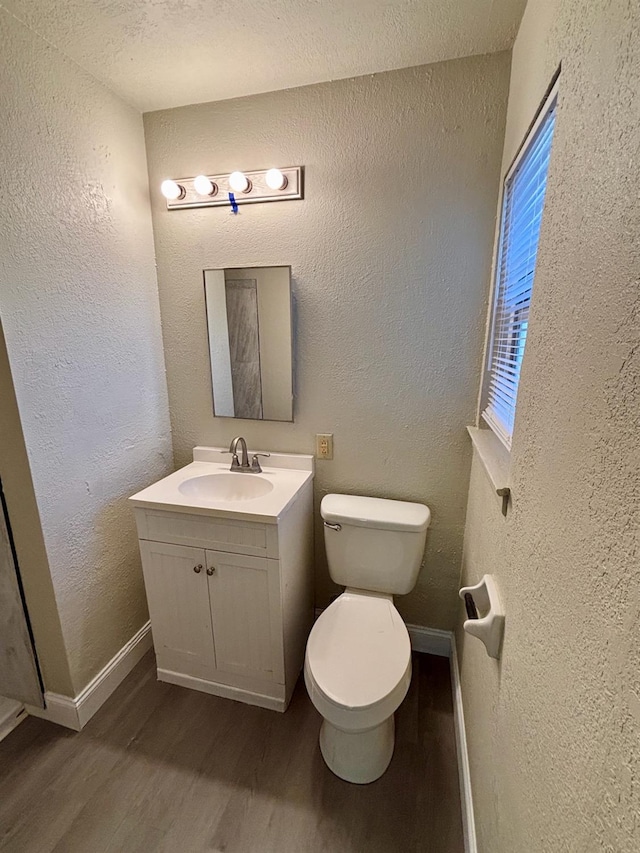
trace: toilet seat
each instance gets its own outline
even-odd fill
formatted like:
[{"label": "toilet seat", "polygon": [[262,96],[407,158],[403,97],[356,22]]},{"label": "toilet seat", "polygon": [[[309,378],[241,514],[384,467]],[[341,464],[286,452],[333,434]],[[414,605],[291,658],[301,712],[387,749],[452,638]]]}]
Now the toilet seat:
[{"label": "toilet seat", "polygon": [[309,637],[305,660],[305,679],[312,701],[321,714],[339,728],[362,731],[379,725],[397,709],[407,692],[411,677],[411,646],[407,629],[390,596],[347,589],[317,620]]}]

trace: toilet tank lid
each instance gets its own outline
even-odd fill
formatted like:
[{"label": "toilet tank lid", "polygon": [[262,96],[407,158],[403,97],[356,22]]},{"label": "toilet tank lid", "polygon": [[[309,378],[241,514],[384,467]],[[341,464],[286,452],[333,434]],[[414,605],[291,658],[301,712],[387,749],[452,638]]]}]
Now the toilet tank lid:
[{"label": "toilet tank lid", "polygon": [[351,495],[328,494],[321,500],[321,517],[327,522],[382,529],[416,532],[427,530],[430,519],[430,509],[422,504],[393,500]]}]

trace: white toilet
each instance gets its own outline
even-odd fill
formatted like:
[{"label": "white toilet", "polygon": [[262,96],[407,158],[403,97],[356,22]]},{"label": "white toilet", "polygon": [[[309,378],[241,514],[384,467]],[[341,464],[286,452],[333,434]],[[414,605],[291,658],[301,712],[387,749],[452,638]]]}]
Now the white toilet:
[{"label": "white toilet", "polygon": [[307,643],[304,671],[307,690],[314,705],[324,718],[320,734],[320,748],[326,764],[338,776],[350,782],[362,784],[374,781],[384,773],[390,763],[394,747],[394,713],[406,695],[411,677],[411,646],[407,629],[393,603],[392,595],[409,593],[417,581],[431,512],[425,505],[376,498],[331,494],[323,498],[321,505],[329,570],[332,579],[347,588],[321,615],[313,627]]}]

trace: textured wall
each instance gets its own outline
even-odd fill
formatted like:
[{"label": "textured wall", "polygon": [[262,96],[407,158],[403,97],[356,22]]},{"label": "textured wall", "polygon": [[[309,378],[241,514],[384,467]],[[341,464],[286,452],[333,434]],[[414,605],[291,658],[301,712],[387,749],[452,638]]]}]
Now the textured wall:
[{"label": "textured wall", "polygon": [[[195,444],[227,444],[235,434],[244,433],[251,447],[313,453],[315,432],[335,433],[334,461],[317,463],[316,516],[320,497],[332,490],[428,502],[433,512],[426,563],[416,590],[398,604],[409,621],[445,628],[453,627],[470,457],[465,425],[474,417],[504,124],[509,55],[497,54],[240,99],[146,114],[145,122],[163,328],[176,463],[188,463]],[[293,425],[212,418],[202,273],[207,268],[291,264],[296,312],[296,399]],[[274,165],[304,164],[306,200],[245,206],[235,218],[227,208],[167,212],[158,188],[162,178]],[[332,587],[325,568],[321,526],[317,525],[317,604],[326,604]]]},{"label": "textured wall", "polygon": [[0,8],[0,110],[3,116],[0,132],[3,167],[0,219],[3,247],[0,263],[0,309],[73,688],[80,690],[146,620],[146,607],[133,518],[126,496],[167,472],[171,455],[141,117]]},{"label": "textured wall", "polygon": [[530,0],[514,51],[504,164],[510,161],[558,63],[562,61],[559,108],[511,462],[513,510],[505,521],[480,463],[474,459],[465,535],[464,578],[474,582],[486,571],[496,574],[505,601],[507,623],[502,661],[489,660],[477,640],[460,636],[463,688],[480,853],[597,853],[631,853],[640,849],[640,499],[638,438],[640,434],[640,233],[638,156],[640,152],[640,8],[637,3]]}]

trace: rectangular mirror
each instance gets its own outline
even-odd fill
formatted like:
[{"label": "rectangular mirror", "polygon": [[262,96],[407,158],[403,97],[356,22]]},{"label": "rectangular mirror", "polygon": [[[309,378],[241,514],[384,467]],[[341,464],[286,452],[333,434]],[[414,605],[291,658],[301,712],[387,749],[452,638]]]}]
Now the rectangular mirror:
[{"label": "rectangular mirror", "polygon": [[214,411],[214,416],[279,421],[293,421],[291,288],[290,283],[290,266],[208,270],[204,271],[205,293]]}]

